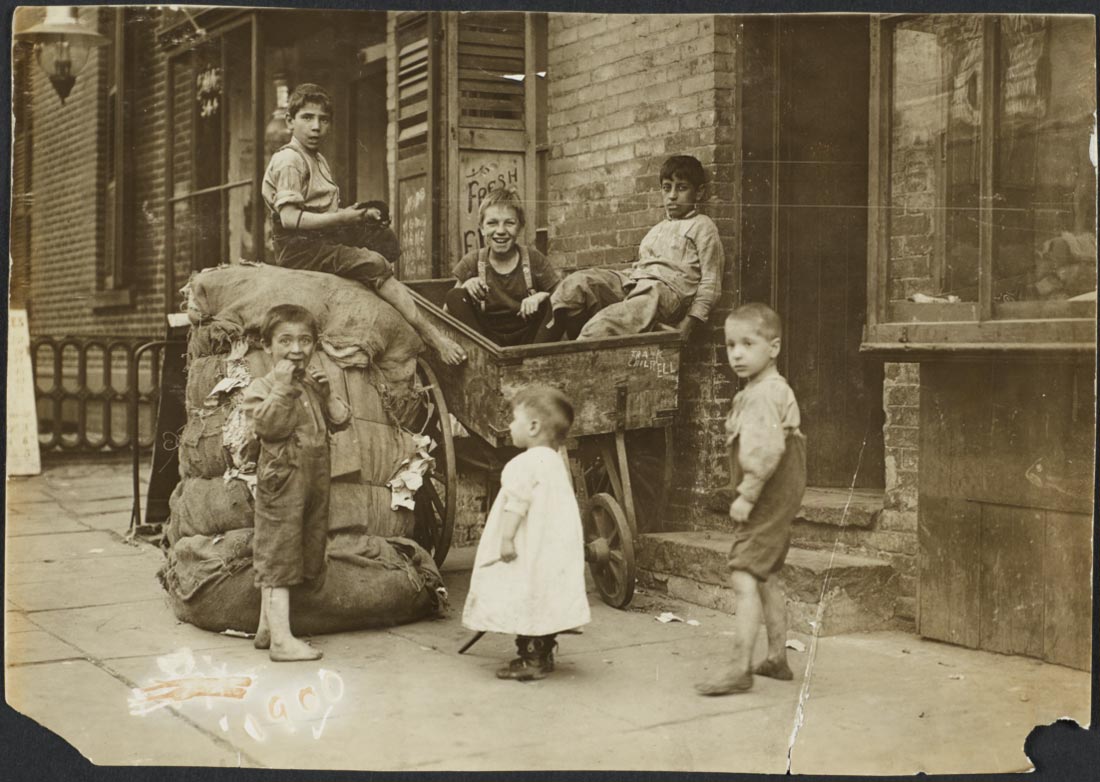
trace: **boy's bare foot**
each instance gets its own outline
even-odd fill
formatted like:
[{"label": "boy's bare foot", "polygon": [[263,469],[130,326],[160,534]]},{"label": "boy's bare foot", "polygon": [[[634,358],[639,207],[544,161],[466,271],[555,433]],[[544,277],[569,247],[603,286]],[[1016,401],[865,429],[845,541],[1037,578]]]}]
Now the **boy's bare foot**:
[{"label": "boy's bare foot", "polygon": [[269,655],[271,660],[276,662],[307,661],[317,660],[323,658],[323,652],[313,647],[306,642],[296,638],[292,638],[280,643],[272,642]]},{"label": "boy's bare foot", "polygon": [[467,358],[465,352],[452,340],[436,331],[436,332],[424,334],[424,338],[431,348],[437,352],[443,362],[448,365],[455,366],[462,364]]},{"label": "boy's bare foot", "polygon": [[751,672],[738,672],[729,667],[713,678],[695,685],[695,689],[700,695],[711,696],[719,696],[744,692],[751,689],[753,682],[753,676]]},{"label": "boy's bare foot", "polygon": [[779,680],[792,680],[794,676],[793,672],[785,659],[779,660],[774,660],[766,658],[754,668],[753,673],[759,675]]},{"label": "boy's bare foot", "polygon": [[265,626],[261,626],[257,630],[254,640],[254,646],[256,649],[265,650],[270,648],[271,642],[270,630]]}]

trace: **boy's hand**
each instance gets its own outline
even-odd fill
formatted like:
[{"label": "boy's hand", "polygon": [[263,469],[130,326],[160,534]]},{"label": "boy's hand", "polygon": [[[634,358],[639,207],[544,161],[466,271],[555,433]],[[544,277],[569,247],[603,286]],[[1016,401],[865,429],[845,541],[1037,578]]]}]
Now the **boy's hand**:
[{"label": "boy's hand", "polygon": [[274,366],[274,379],[278,382],[289,385],[293,382],[295,373],[297,366],[294,362],[288,359],[282,359]]},{"label": "boy's hand", "polygon": [[501,541],[500,550],[500,559],[505,562],[510,562],[516,559],[517,555],[514,544],[514,541],[509,539],[505,539]]},{"label": "boy's hand", "polygon": [[520,306],[519,314],[526,319],[536,314],[541,303],[545,300],[549,298],[550,294],[544,291],[533,294],[523,299]]},{"label": "boy's hand", "polygon": [[363,221],[365,210],[357,208],[355,205],[340,208],[337,213],[341,224],[355,224]]},{"label": "boy's hand", "polygon": [[322,396],[327,398],[331,393],[331,386],[327,375],[323,369],[314,367],[309,370],[309,375],[317,385]]},{"label": "boy's hand", "polygon": [[478,277],[473,277],[461,284],[462,286],[471,297],[477,301],[482,301],[486,298],[488,291],[488,286]]},{"label": "boy's hand", "polygon": [[742,497],[738,496],[733,502],[730,507],[729,515],[733,521],[741,523],[748,521],[751,512],[755,504]]}]

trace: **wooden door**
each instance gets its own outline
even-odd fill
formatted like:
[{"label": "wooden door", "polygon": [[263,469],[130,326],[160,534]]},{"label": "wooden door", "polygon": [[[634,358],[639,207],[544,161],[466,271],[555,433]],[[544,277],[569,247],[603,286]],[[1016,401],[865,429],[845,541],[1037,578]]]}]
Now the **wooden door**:
[{"label": "wooden door", "polygon": [[859,355],[865,313],[868,157],[869,31],[866,17],[817,16],[804,18],[770,17],[748,19],[745,24],[745,71],[742,114],[743,176],[741,301],[769,301],[783,317],[785,329],[780,367],[799,399],[807,440],[807,466],[809,486],[878,488],[884,486],[882,362]]},{"label": "wooden door", "polygon": [[919,511],[919,562],[918,631],[924,636],[991,651],[1032,656],[1079,668],[1089,667],[1092,613],[1091,590],[1095,363],[1086,359],[1075,362],[924,362],[921,371]]}]

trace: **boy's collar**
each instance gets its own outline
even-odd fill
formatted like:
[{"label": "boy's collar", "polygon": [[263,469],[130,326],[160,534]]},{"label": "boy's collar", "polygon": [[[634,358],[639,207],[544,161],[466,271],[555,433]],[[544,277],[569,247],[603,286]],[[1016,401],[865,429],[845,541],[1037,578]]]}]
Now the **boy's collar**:
[{"label": "boy's collar", "polygon": [[299,151],[316,158],[319,154],[319,150],[315,151],[309,149],[296,138],[292,135],[289,145],[294,146]]},{"label": "boy's collar", "polygon": [[699,213],[697,207],[691,211],[691,212],[680,218],[673,218],[668,215],[666,210],[666,219],[670,221],[688,220],[698,215]]}]

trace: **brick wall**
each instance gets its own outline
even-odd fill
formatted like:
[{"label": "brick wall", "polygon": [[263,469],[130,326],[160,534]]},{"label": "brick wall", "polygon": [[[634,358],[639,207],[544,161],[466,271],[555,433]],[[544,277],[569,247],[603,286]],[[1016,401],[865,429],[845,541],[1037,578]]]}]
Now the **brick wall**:
[{"label": "brick wall", "polygon": [[558,267],[584,267],[630,262],[646,232],[662,218],[658,172],[663,161],[672,154],[691,154],[702,160],[712,184],[702,210],[716,221],[724,243],[726,266],[723,294],[709,324],[684,352],[674,505],[667,523],[678,524],[711,488],[724,482],[722,427],[732,393],[731,384],[719,370],[723,363],[721,325],[736,292],[739,155],[736,115],[736,21],[729,17],[551,14],[549,21],[549,253]]},{"label": "brick wall", "polygon": [[920,387],[920,365],[915,363],[886,363],[883,398],[887,419],[883,427],[885,450],[885,478],[884,509],[876,526],[880,531],[891,533],[889,537],[878,540],[869,536],[868,546],[890,560],[900,575],[897,615],[902,619],[915,620],[917,577],[917,551],[918,451]]},{"label": "brick wall", "polygon": [[[164,57],[153,38],[154,20],[139,15],[130,27],[139,59],[131,75],[134,79],[134,170],[132,282],[136,296],[134,305],[98,311],[94,305],[97,271],[103,265],[105,201],[107,112],[104,87],[110,47],[96,48],[63,106],[40,67],[31,69],[31,109],[34,132],[33,187],[29,289],[30,328],[33,335],[99,335],[144,336],[163,332],[163,277],[159,270],[163,256],[163,156],[166,126],[164,116]],[[80,8],[80,23],[92,29],[106,29],[108,11],[95,7]]]}]

